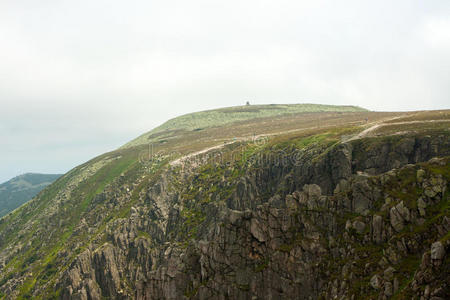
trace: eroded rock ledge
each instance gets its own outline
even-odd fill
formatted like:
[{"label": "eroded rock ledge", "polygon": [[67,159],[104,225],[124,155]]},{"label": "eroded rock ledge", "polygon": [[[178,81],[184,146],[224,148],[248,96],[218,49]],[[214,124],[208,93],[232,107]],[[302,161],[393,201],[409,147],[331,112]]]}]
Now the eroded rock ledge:
[{"label": "eroded rock ledge", "polygon": [[98,299],[102,297],[118,299],[318,299],[368,299],[387,299],[395,295],[401,298],[445,299],[448,294],[448,261],[450,220],[448,216],[449,158],[448,140],[443,137],[407,138],[394,141],[368,142],[364,140],[338,145],[322,154],[314,152],[303,153],[299,163],[288,165],[253,165],[242,173],[236,172],[227,166],[217,169],[200,168],[182,176],[170,169],[162,181],[150,187],[139,203],[133,206],[129,217],[117,220],[108,226],[106,240],[100,247],[92,245],[83,251],[56,283],[63,299]]}]

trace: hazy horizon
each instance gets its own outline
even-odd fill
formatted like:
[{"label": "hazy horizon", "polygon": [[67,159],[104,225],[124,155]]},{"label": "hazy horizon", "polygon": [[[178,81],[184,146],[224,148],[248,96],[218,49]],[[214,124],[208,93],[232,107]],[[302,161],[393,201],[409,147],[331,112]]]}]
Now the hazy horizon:
[{"label": "hazy horizon", "polygon": [[4,0],[0,4],[0,128],[3,145],[0,151],[0,183],[24,173],[62,173],[98,155],[115,149],[173,117],[192,112],[244,104],[247,100],[254,104],[280,104],[309,103],[358,106],[375,111],[400,111],[450,109],[450,2],[442,0],[430,2],[401,0],[396,2],[388,1],[269,1],[263,0],[215,2],[203,0],[138,1],[127,3],[116,1],[21,1]]}]

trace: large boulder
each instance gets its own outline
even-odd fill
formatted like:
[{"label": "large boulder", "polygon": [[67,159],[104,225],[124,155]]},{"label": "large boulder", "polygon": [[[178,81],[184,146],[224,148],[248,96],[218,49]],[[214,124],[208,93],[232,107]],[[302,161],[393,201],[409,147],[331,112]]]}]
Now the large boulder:
[{"label": "large boulder", "polygon": [[390,222],[393,228],[398,232],[402,231],[404,227],[405,223],[410,221],[410,211],[404,204],[402,200],[400,203],[390,209]]}]

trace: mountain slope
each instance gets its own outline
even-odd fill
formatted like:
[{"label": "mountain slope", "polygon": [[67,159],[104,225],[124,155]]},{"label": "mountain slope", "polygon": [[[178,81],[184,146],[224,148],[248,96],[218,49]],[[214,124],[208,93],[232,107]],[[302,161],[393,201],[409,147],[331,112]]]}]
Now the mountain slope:
[{"label": "mountain slope", "polygon": [[46,174],[28,173],[16,177],[4,183],[0,184],[0,218],[28,201],[38,194],[44,188],[54,182],[57,178],[61,176],[60,174]]},{"label": "mountain slope", "polygon": [[391,297],[409,299],[411,295],[441,297],[448,291],[449,201],[450,111],[400,113],[342,112],[336,107],[336,111],[294,113],[236,121],[199,130],[175,128],[169,136],[157,135],[150,138],[151,146],[140,142],[100,156],[74,169],[60,178],[30,202],[0,220],[0,289],[5,298],[64,299],[184,299],[236,298],[295,299],[346,297],[361,299]]}]

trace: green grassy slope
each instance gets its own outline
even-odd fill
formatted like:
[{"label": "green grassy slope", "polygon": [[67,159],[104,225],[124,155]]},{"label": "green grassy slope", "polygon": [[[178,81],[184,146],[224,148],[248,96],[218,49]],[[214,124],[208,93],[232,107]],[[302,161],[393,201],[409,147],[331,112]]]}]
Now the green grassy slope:
[{"label": "green grassy slope", "polygon": [[241,121],[247,121],[260,118],[271,118],[294,114],[322,112],[363,112],[368,110],[354,106],[340,106],[312,104],[292,104],[288,105],[255,105],[232,107],[214,110],[205,111],[188,114],[169,120],[160,126],[125,145],[124,147],[130,147],[147,143],[152,136],[160,136],[165,133],[167,134],[172,131],[182,130],[183,131],[202,130],[206,128],[219,127],[229,124]]}]

